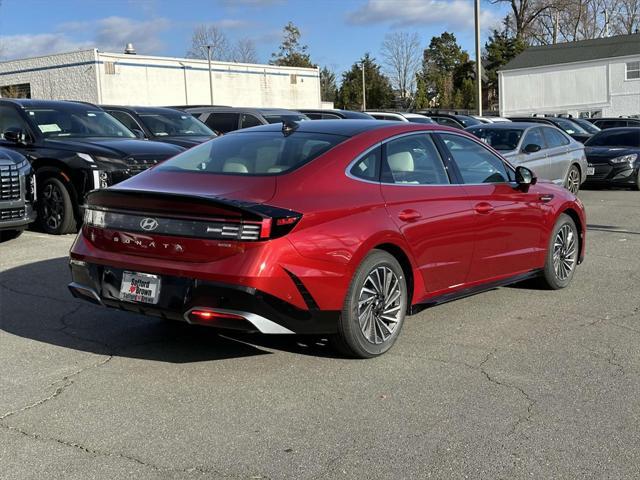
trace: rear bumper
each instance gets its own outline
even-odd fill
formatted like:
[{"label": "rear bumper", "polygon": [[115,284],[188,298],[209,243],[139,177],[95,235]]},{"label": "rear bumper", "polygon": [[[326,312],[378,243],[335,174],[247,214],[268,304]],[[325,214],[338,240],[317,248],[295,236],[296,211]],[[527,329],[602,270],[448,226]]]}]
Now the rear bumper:
[{"label": "rear bumper", "polygon": [[[252,332],[270,333],[321,334],[336,333],[339,312],[315,309],[304,310],[267,293],[254,288],[189,278],[161,275],[161,285],[159,302],[155,305],[128,302],[120,300],[119,295],[123,269],[74,260],[70,262],[72,281],[69,285],[70,292],[77,298],[113,308],[147,315],[223,328]],[[205,320],[193,318],[189,313],[195,309],[203,309],[216,313],[212,318]]]}]

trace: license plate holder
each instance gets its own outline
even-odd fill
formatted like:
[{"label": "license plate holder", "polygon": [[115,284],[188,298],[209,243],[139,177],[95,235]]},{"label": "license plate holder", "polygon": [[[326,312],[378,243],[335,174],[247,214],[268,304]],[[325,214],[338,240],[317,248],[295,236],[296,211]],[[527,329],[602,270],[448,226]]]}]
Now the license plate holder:
[{"label": "license plate holder", "polygon": [[159,276],[155,275],[137,272],[124,271],[122,275],[122,279],[119,296],[120,300],[133,303],[158,304],[160,293],[161,280]]}]

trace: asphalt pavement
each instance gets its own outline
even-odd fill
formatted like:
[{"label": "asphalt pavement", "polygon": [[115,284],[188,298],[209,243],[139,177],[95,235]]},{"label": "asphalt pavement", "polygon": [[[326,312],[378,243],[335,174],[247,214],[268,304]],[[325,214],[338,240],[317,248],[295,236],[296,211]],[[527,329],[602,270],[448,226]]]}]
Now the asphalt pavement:
[{"label": "asphalt pavement", "polygon": [[634,479],[640,477],[640,192],[596,190],[580,192],[588,214],[587,256],[569,288],[551,293],[529,284],[503,288],[426,310],[406,320],[400,339],[389,353],[377,359],[361,361],[339,358],[321,339],[248,335],[219,335],[209,329],[177,324],[98,307],[73,299],[65,288],[69,280],[66,256],[74,236],[54,237],[32,232],[0,245],[0,480],[12,479],[301,479],[531,479]]}]

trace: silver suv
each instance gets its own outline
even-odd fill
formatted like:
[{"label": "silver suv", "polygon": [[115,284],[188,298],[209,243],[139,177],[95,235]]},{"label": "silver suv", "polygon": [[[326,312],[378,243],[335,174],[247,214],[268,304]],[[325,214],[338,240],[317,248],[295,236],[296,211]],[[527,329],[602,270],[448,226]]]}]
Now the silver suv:
[{"label": "silver suv", "polygon": [[6,240],[18,237],[26,227],[35,220],[36,215],[33,207],[35,200],[35,178],[30,164],[24,156],[8,149],[0,148],[0,240]]}]

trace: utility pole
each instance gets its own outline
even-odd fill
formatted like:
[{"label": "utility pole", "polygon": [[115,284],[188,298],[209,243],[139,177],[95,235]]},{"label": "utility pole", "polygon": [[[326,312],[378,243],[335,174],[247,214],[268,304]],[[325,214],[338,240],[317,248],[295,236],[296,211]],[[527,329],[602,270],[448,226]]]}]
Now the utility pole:
[{"label": "utility pole", "polygon": [[480,35],[480,0],[475,0],[475,39],[476,61],[476,74],[477,96],[477,103],[478,115],[482,116],[483,112],[482,99],[482,71],[481,58]]},{"label": "utility pole", "polygon": [[361,62],[362,74],[362,112],[366,111],[366,97],[365,76],[365,62]]},{"label": "utility pole", "polygon": [[214,102],[213,99],[213,84],[212,77],[211,56],[211,51],[212,45],[209,44],[204,46],[207,48],[208,70],[209,75],[210,97],[210,103],[213,107]]}]

